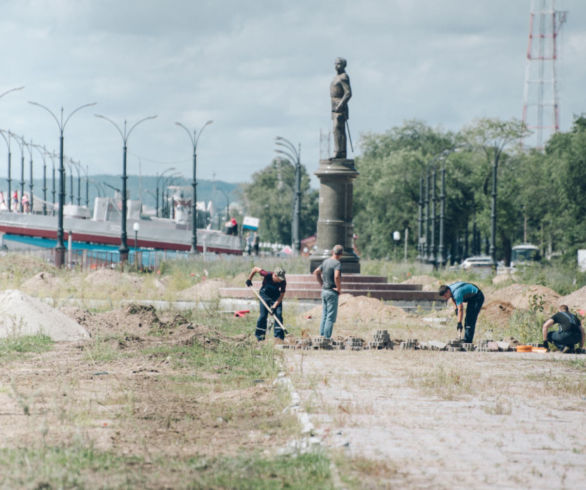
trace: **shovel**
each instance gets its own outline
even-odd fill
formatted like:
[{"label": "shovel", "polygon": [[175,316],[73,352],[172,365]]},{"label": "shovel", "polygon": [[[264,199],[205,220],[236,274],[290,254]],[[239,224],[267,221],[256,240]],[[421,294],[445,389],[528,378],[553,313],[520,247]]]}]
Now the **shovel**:
[{"label": "shovel", "polygon": [[278,318],[272,311],[272,310],[267,304],[257,291],[254,289],[252,289],[255,295],[265,307],[269,313],[277,323],[282,329],[285,335],[288,335],[288,331]]}]

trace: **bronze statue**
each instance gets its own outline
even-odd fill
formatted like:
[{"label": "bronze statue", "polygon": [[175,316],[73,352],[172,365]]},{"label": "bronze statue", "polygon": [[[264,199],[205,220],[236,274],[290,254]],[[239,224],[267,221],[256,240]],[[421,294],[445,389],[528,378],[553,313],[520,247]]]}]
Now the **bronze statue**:
[{"label": "bronze statue", "polygon": [[347,62],[344,58],[336,58],[335,63],[335,67],[337,74],[332,81],[330,87],[331,105],[333,125],[334,153],[333,159],[345,159],[347,155],[346,144],[346,125],[349,117],[348,102],[352,95],[351,90],[349,77],[345,70]]}]

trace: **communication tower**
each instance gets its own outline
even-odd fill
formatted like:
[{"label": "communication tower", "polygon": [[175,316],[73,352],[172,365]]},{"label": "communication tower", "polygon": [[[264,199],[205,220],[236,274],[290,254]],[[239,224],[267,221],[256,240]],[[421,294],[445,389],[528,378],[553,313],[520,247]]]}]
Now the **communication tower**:
[{"label": "communication tower", "polygon": [[566,21],[567,11],[556,10],[556,0],[532,0],[531,5],[528,46],[526,58],[523,109],[523,115],[522,120],[533,133],[524,143],[540,149],[551,135],[559,130],[559,102],[556,64],[559,58],[558,51],[559,44],[558,39],[561,28]]}]

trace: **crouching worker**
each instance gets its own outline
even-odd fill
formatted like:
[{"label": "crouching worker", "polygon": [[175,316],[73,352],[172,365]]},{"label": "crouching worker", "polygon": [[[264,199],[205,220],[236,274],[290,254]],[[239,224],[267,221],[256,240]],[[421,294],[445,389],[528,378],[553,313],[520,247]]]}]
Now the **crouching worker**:
[{"label": "crouching worker", "polygon": [[[463,328],[462,323],[464,319],[464,343],[472,343],[475,331],[476,322],[484,301],[484,296],[481,290],[476,286],[470,283],[464,282],[456,282],[449,285],[441,285],[438,292],[440,296],[447,300],[451,298],[456,308],[457,322],[457,329],[460,333]],[[467,303],[465,321],[464,318],[464,310],[463,303]]]},{"label": "crouching worker", "polygon": [[[266,335],[268,314],[271,313],[275,315],[281,323],[283,323],[282,314],[282,302],[285,295],[286,287],[286,281],[285,272],[282,268],[278,267],[273,271],[267,271],[258,267],[253,267],[246,282],[247,287],[252,287],[252,279],[257,272],[263,277],[262,285],[259,294],[263,301],[260,301],[260,314],[257,323],[255,334],[256,338],[260,341],[264,340]],[[275,321],[274,330],[274,334],[275,338],[284,339],[284,334],[283,330],[279,324]],[[272,310],[269,313],[265,304]]]},{"label": "crouching worker", "polygon": [[[549,342],[553,343],[561,352],[566,353],[574,352],[574,347],[579,342],[581,351],[584,347],[585,336],[583,327],[577,316],[569,312],[569,308],[565,305],[561,305],[558,312],[555,314],[543,324],[543,332],[544,346],[549,349]],[[555,324],[559,325],[558,331],[553,331],[548,333],[548,329]]]}]

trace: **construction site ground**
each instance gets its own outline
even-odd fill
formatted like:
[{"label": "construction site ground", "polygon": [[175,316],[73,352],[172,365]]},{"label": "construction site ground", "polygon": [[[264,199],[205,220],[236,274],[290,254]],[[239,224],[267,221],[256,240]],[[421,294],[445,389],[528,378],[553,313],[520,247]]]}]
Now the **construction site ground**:
[{"label": "construction site ground", "polygon": [[[445,352],[414,350],[274,350],[271,337],[261,347],[252,339],[255,318],[223,316],[209,306],[198,320],[173,311],[162,312],[148,306],[115,304],[104,312],[63,305],[58,310],[86,329],[90,338],[56,343],[38,352],[0,354],[0,433],[0,488],[131,488],[271,488],[290,487],[349,488],[582,488],[586,472],[586,355],[497,352]],[[387,329],[392,338],[449,341],[456,333],[452,308],[410,314],[371,298],[343,296],[334,335],[370,338],[376,330]],[[512,285],[489,292],[477,331],[478,339],[493,337],[498,325],[509,320],[514,311],[530,306],[536,295],[553,304],[565,299],[541,286]],[[192,285],[181,294],[165,294],[166,282],[132,275],[129,280],[115,271],[100,271],[83,281],[116,286],[131,280],[134,291],[144,291],[147,281],[161,293],[159,297],[212,300],[221,281]],[[291,330],[287,345],[318,334],[320,306],[293,317],[285,315],[285,323]],[[33,275],[20,283],[22,293],[47,297],[62,278]],[[291,457],[306,452],[316,455],[312,465],[299,467],[293,458],[262,473],[258,462]],[[586,289],[568,295],[573,309],[585,304]],[[234,356],[250,356],[251,366],[242,366]],[[289,382],[275,383],[279,370]],[[251,475],[259,473],[264,483],[257,483]],[[80,455],[67,459],[68,450]],[[284,477],[294,467],[299,473]],[[47,325],[53,321],[48,310]]]}]

